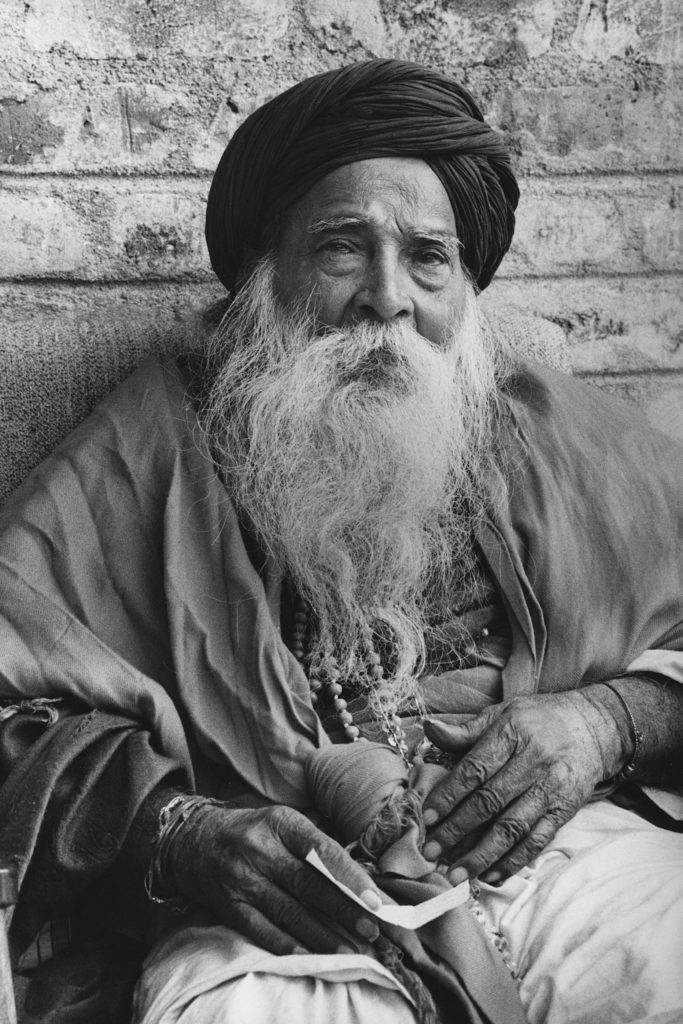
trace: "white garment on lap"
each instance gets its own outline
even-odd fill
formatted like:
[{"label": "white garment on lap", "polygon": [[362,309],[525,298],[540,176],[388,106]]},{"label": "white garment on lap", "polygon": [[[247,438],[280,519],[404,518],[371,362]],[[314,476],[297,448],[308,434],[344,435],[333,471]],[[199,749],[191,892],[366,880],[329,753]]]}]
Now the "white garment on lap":
[{"label": "white garment on lap", "polygon": [[213,925],[190,924],[177,929],[155,947],[145,962],[134,1000],[133,1024],[333,1024],[415,1024],[410,997],[391,972],[372,959],[363,955],[307,955],[275,956],[253,945],[229,928]]},{"label": "white garment on lap", "polygon": [[520,994],[530,1024],[622,1024],[667,1021],[683,1020],[683,835],[659,829],[632,813],[605,800],[582,808],[532,864],[497,888],[482,884],[478,906],[489,933],[501,936],[510,967],[517,976]]},{"label": "white garment on lap", "polygon": [[[681,1024],[683,1014],[683,836],[656,827],[606,800],[581,809],[532,864],[498,888],[482,884],[473,910],[515,974],[529,1024]],[[291,1024],[415,1024],[410,1003],[391,973],[365,956],[307,956],[275,957],[256,948],[225,927],[185,926],[157,946],[149,956],[137,989],[134,1024]]]},{"label": "white garment on lap", "polygon": [[665,676],[673,681],[683,684],[683,651],[658,649],[647,649],[626,668],[626,673],[653,672]]},{"label": "white garment on lap", "polygon": [[377,987],[368,981],[354,981],[342,984],[311,977],[285,977],[273,974],[250,973],[218,989],[212,989],[182,1008],[173,1009],[162,1018],[164,1022],[183,1024],[416,1024],[416,1019],[404,998],[396,992]]}]

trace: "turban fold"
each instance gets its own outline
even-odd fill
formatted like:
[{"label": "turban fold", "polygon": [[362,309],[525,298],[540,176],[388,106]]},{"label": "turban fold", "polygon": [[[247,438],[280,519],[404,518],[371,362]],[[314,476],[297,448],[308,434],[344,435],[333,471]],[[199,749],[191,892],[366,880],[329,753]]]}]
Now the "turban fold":
[{"label": "turban fold", "polygon": [[317,181],[344,164],[381,157],[410,157],[423,159],[438,176],[450,198],[462,251],[462,259],[480,290],[487,286],[510,244],[519,192],[506,148],[500,136],[489,127],[471,96],[447,76],[419,65],[392,59],[380,59],[359,63],[311,77],[282,93],[252,113],[234,134],[220,161],[209,192],[206,222],[206,239],[213,269],[231,293],[254,257],[260,253],[279,214],[306,194]]}]

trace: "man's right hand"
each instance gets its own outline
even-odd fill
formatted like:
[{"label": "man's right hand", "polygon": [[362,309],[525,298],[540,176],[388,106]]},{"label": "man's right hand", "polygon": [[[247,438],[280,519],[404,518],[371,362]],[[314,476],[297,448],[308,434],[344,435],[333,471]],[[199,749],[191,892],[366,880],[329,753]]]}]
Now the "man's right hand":
[{"label": "man's right hand", "polygon": [[305,952],[325,953],[365,951],[378,934],[377,923],[304,860],[310,849],[314,847],[331,872],[375,910],[382,900],[367,874],[336,842],[318,830],[303,814],[284,806],[249,809],[207,804],[191,816],[189,822],[172,838],[165,863],[169,879],[181,894],[195,901],[213,913],[217,920],[235,929],[258,946],[278,955]]}]

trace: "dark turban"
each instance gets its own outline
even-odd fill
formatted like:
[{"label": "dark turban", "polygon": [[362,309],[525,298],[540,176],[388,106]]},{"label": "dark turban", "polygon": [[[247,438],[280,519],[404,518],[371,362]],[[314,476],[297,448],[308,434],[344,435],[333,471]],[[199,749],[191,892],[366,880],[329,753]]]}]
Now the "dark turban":
[{"label": "dark turban", "polygon": [[502,138],[483,121],[482,114],[469,94],[447,76],[422,66],[398,60],[382,59],[360,63],[311,77],[276,97],[250,115],[230,140],[217,168],[209,194],[206,223],[206,239],[213,269],[229,291],[233,292],[241,276],[265,246],[280,213],[303,196],[319,180],[340,166],[360,160],[385,157],[415,157],[423,159],[441,180],[452,205],[464,263],[480,290],[488,285],[511,242],[519,191]]}]

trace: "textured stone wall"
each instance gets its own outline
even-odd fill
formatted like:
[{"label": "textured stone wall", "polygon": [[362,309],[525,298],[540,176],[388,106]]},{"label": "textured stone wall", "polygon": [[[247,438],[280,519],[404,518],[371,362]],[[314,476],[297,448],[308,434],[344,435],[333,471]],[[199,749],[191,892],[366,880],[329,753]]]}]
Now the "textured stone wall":
[{"label": "textured stone wall", "polygon": [[683,434],[681,391],[683,359],[680,330],[681,9],[677,0],[0,0],[0,306],[17,325],[38,324],[58,312],[85,316],[133,311],[152,320],[160,308],[174,316],[216,294],[203,243],[203,205],[212,171],[230,135],[245,116],[268,97],[308,74],[373,55],[411,58],[451,71],[477,95],[489,120],[506,135],[523,186],[516,240],[484,302],[539,313],[564,329],[575,369],[601,385],[636,397],[663,428]]}]

